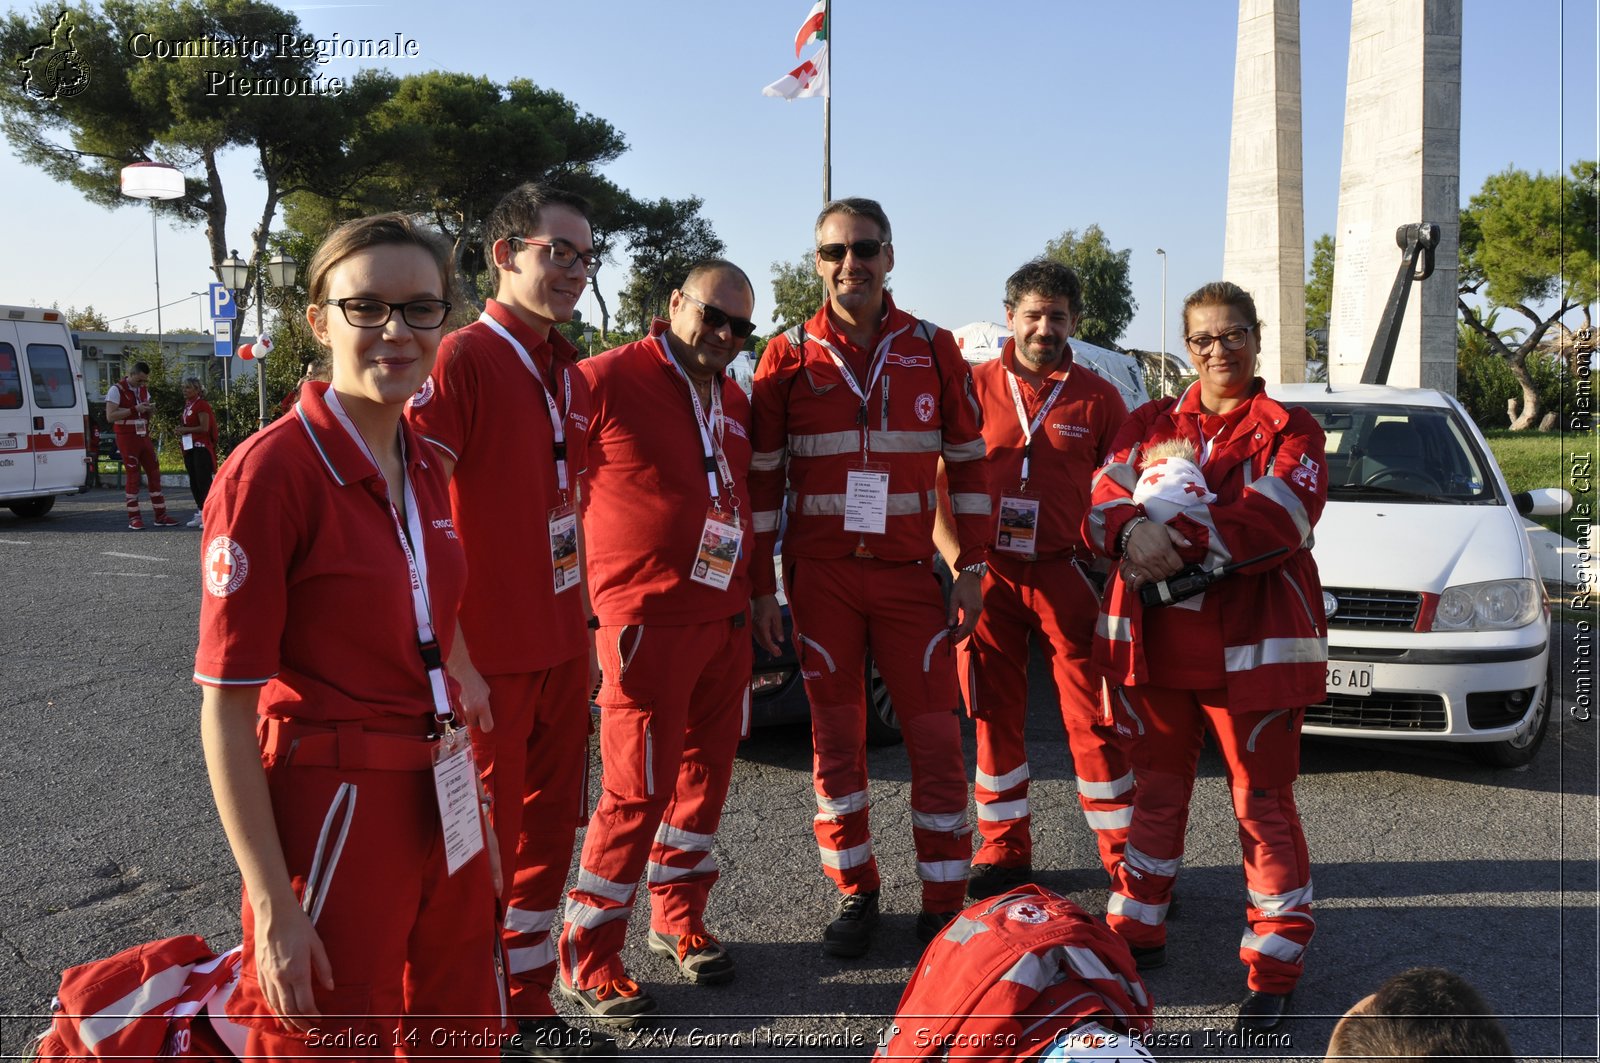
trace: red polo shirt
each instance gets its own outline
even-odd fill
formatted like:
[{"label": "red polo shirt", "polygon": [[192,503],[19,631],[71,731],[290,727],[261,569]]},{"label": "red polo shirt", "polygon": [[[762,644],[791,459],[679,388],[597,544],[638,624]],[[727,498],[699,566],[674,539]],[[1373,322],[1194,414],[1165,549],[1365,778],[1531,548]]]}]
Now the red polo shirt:
[{"label": "red polo shirt", "polygon": [[[391,716],[432,715],[435,708],[419,649],[410,577],[381,474],[323,401],[327,383],[306,384],[295,410],[244,441],[222,467],[206,502],[199,641],[193,679],[210,686],[262,686],[259,712],[305,720],[339,722]],[[408,473],[421,519],[432,620],[444,653],[449,653],[466,567],[453,530],[442,471],[423,443],[403,426]]]},{"label": "red polo shirt", "polygon": [[490,299],[485,310],[528,351],[552,391],[565,432],[569,489],[564,496],[558,485],[553,428],[544,391],[512,346],[480,320],[444,338],[432,376],[407,409],[411,426],[456,461],[449,489],[455,522],[468,558],[468,581],[460,618],[474,666],[485,675],[541,671],[587,652],[588,641],[579,589],[555,594],[548,528],[550,511],[566,502],[577,503],[575,487],[585,468],[591,410],[587,383],[575,363],[576,350],[555,330],[543,341],[504,306]]},{"label": "red polo shirt", "polygon": [[[721,440],[746,534],[730,586],[722,591],[689,579],[712,498],[704,464],[705,454],[687,382],[659,347],[666,323],[657,321],[649,337],[582,362],[581,369],[589,383],[593,406],[584,507],[591,599],[603,625],[647,623],[686,625],[722,619],[744,611],[750,598],[749,566],[752,541],[748,487],[750,406],[744,392],[725,375],[720,381],[725,425]],[[718,473],[724,512],[732,508]]]},{"label": "red polo shirt", "polygon": [[[1082,548],[1081,524],[1089,506],[1092,475],[1110,451],[1113,438],[1127,418],[1127,409],[1115,386],[1086,367],[1073,366],[1070,344],[1061,368],[1036,386],[1016,376],[1027,419],[1031,425],[1061,380],[1065,382],[1033,436],[1028,496],[1041,501],[1036,547],[1040,560],[1068,556],[1075,547]],[[1008,338],[1000,357],[973,368],[974,387],[982,407],[987,479],[993,514],[1000,514],[1000,496],[1019,492],[1025,438],[1009,383],[1015,366],[1015,340]],[[990,561],[1003,566],[1017,558],[993,547],[994,520],[990,520]]]}]

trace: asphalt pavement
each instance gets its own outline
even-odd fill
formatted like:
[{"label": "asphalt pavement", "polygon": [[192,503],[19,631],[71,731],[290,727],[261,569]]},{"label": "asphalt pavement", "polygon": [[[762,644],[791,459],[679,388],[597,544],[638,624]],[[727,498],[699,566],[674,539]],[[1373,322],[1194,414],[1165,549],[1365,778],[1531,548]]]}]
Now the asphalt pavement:
[{"label": "asphalt pavement", "polygon": [[[1417,964],[1450,967],[1471,979],[1506,1021],[1521,1058],[1596,1057],[1597,723],[1571,714],[1593,701],[1594,617],[1586,613],[1562,624],[1561,694],[1546,747],[1527,771],[1486,770],[1450,749],[1307,740],[1297,793],[1313,859],[1318,930],[1289,1023],[1274,1041],[1239,1045],[1230,1030],[1245,978],[1236,957],[1244,900],[1238,843],[1218,758],[1204,755],[1178,891],[1183,911],[1170,927],[1169,964],[1146,979],[1158,1011],[1158,1058],[1320,1058],[1336,1016],[1390,975]],[[238,942],[238,875],[211,805],[197,734],[199,691],[191,682],[202,533],[188,529],[126,531],[119,490],[64,498],[46,519],[28,522],[0,510],[0,644],[4,644],[0,763],[0,1059],[20,1056],[48,1022],[49,1003],[63,968],[167,935],[198,933],[220,950]],[[874,841],[884,876],[884,921],[868,956],[852,961],[824,957],[818,942],[834,898],[816,863],[807,729],[796,725],[759,731],[742,748],[715,853],[723,871],[707,919],[740,964],[732,985],[700,988],[679,982],[669,963],[644,948],[645,918],[629,929],[628,968],[671,1015],[659,1030],[623,1037],[624,1051],[635,1059],[868,1059],[921,950],[913,934],[918,894],[910,843],[907,758],[898,747],[872,752]],[[1036,659],[1029,729],[1039,881],[1101,914],[1105,887],[1090,834],[1077,810],[1070,762]]]}]

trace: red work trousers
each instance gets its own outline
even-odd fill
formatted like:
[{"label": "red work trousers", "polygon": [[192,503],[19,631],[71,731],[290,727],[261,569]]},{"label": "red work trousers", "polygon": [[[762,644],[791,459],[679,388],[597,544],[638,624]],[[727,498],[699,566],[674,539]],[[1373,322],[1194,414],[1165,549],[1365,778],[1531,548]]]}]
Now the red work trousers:
[{"label": "red work trousers", "polygon": [[1070,558],[1032,562],[1006,561],[992,565],[984,583],[984,609],[973,635],[956,659],[969,711],[976,719],[977,757],[975,796],[981,844],[973,862],[1008,867],[1032,864],[1029,792],[1030,771],[1025,746],[1030,633],[1050,666],[1074,766],[1080,806],[1097,839],[1101,860],[1109,875],[1121,858],[1132,813],[1134,778],[1128,757],[1125,721],[1113,721],[1101,697],[1101,682],[1090,672],[1088,663],[1098,610],[1098,594]]},{"label": "red work trousers", "polygon": [[1298,774],[1302,708],[1231,714],[1226,707],[1226,692],[1220,689],[1192,691],[1138,685],[1124,688],[1113,696],[1124,698],[1137,732],[1131,751],[1137,781],[1133,816],[1123,861],[1114,872],[1107,917],[1110,926],[1135,946],[1150,947],[1166,943],[1165,916],[1182,857],[1184,837],[1203,733],[1209,730],[1223,758],[1238,826],[1249,902],[1239,956],[1248,969],[1249,988],[1275,994],[1291,991],[1303,972],[1303,953],[1315,930],[1309,857],[1291,785]]},{"label": "red work trousers", "polygon": [[588,659],[586,653],[540,672],[486,676],[495,728],[487,734],[473,733],[475,753],[492,795],[494,824],[500,851],[506,906],[504,931],[511,1016],[521,1019],[555,1014],[550,995],[557,968],[552,929],[568,874],[576,831],[587,819],[588,737],[591,731],[588,692]]},{"label": "red work trousers", "polygon": [[599,698],[601,708],[602,793],[587,830],[576,884],[568,893],[560,949],[563,981],[584,988],[627,977],[620,956],[640,874],[648,870],[652,929],[668,934],[704,933],[703,911],[719,870],[712,850],[741,733],[747,730],[752,651],[750,630],[742,613],[736,618],[683,626],[602,626],[596,640],[605,680]]},{"label": "red work trousers", "polygon": [[286,1032],[271,1015],[257,978],[254,912],[246,892],[242,912],[244,946],[241,979],[227,1006],[230,1019],[249,1027],[248,1057],[270,1059],[397,1057],[498,1058],[504,1011],[494,898],[486,852],[448,875],[428,743],[417,737],[371,734],[355,724],[338,732],[289,726],[272,741],[263,733],[263,757],[279,838],[289,873],[326,951],[336,985],[331,991],[314,982],[315,1002],[322,1016],[311,1034]]},{"label": "red work trousers", "polygon": [[955,652],[949,638],[947,611],[931,562],[898,562],[851,557],[836,559],[797,558],[786,564],[786,585],[795,626],[796,649],[811,706],[817,810],[814,826],[824,872],[845,894],[877,891],[880,881],[869,830],[865,724],[866,654],[869,650],[887,686],[904,736],[911,767],[911,819],[924,910],[945,912],[963,907],[972,831],[967,818],[967,783],[956,708]]},{"label": "red work trousers", "polygon": [[149,490],[152,507],[156,516],[160,517],[166,515],[166,507],[160,474],[159,461],[151,438],[128,433],[117,433],[116,439],[125,469],[125,504],[130,518],[139,516],[140,473],[142,469]]}]

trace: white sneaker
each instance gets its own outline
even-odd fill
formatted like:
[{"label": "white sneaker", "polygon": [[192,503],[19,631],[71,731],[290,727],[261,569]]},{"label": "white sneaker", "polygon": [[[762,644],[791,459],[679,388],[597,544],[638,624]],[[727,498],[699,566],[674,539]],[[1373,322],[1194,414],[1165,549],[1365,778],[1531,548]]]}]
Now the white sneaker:
[{"label": "white sneaker", "polygon": [[191,520],[187,522],[186,527],[199,529],[203,528],[203,523],[202,514],[197,510]]}]

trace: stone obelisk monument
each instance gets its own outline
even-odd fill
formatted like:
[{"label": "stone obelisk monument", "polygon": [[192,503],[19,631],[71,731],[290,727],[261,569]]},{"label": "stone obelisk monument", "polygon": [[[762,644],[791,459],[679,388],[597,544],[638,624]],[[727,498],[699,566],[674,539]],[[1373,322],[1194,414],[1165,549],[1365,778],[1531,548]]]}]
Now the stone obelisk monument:
[{"label": "stone obelisk monument", "polygon": [[1329,381],[1358,382],[1401,259],[1394,230],[1405,224],[1430,222],[1442,228],[1434,275],[1412,287],[1388,383],[1455,391],[1458,250],[1462,0],[1353,0],[1348,80],[1329,343]]},{"label": "stone obelisk monument", "polygon": [[1270,383],[1305,381],[1305,248],[1302,165],[1299,0],[1240,0],[1231,135],[1223,276],[1253,294],[1263,325],[1259,373]]}]

